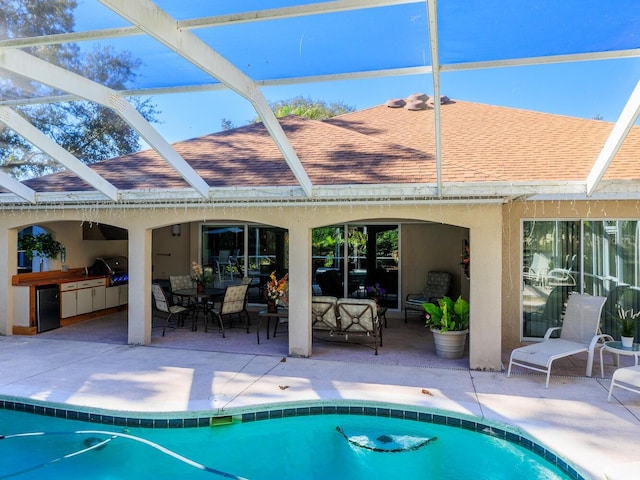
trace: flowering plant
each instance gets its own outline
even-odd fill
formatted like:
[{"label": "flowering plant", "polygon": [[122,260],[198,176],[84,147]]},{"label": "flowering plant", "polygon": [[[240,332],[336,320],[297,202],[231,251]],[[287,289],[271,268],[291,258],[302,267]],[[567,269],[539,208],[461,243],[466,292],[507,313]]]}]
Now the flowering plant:
[{"label": "flowering plant", "polygon": [[464,273],[467,278],[470,278],[470,247],[467,241],[465,239],[464,246],[464,250],[462,254],[461,255],[461,260],[460,265],[462,266],[463,270]]},{"label": "flowering plant", "polygon": [[211,281],[212,279],[211,275],[206,272],[200,264],[195,261],[192,261],[192,267],[191,265],[192,273],[192,279],[195,283],[200,284],[205,284]]},{"label": "flowering plant", "polygon": [[371,286],[367,286],[366,289],[367,294],[372,297],[379,297],[384,295],[388,292],[382,287],[381,287],[379,283],[374,284],[376,285]]},{"label": "flowering plant", "polygon": [[282,278],[278,280],[275,271],[270,274],[269,280],[266,285],[266,298],[269,300],[276,301],[286,296],[287,291],[288,273],[285,274]]}]

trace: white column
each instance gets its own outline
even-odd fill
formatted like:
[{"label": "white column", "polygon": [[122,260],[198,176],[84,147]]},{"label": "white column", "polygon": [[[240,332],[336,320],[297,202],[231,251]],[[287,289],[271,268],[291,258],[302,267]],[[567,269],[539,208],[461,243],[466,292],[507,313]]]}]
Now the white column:
[{"label": "white column", "polygon": [[311,357],[312,338],[311,325],[311,228],[297,224],[289,230],[289,355],[299,357]]},{"label": "white column", "polygon": [[11,285],[11,277],[17,273],[17,231],[12,229],[4,228],[0,230],[0,252],[5,252],[4,257],[6,261],[0,262],[0,335],[13,335],[14,315],[13,289]]},{"label": "white column", "polygon": [[470,368],[474,369],[498,371],[502,370],[501,352],[502,338],[501,320],[502,292],[502,225],[500,209],[496,208],[491,212],[484,213],[482,225],[470,227],[470,254],[471,262],[470,285],[470,300],[471,304],[470,321]]},{"label": "white column", "polygon": [[152,262],[152,230],[134,227],[129,229],[128,273],[129,277],[128,314],[128,343],[132,345],[151,344],[152,307],[151,298]]}]

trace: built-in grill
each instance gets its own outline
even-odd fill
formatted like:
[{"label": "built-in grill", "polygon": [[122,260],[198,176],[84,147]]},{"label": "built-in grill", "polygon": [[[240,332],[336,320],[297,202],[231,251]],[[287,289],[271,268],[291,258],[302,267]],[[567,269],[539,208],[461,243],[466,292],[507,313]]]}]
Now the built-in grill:
[{"label": "built-in grill", "polygon": [[108,277],[108,285],[119,285],[128,283],[128,261],[127,257],[121,256],[115,256],[113,257],[97,257],[91,268],[91,273],[94,275],[104,275]]}]

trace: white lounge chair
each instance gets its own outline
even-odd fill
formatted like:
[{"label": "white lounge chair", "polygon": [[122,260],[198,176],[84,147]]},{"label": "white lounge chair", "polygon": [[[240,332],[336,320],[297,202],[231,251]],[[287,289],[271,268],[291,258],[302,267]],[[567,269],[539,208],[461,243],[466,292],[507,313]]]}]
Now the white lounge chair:
[{"label": "white lounge chair", "polygon": [[618,368],[614,373],[611,382],[608,397],[608,402],[611,399],[613,388],[617,387],[628,390],[633,392],[640,393],[640,365],[628,367]]},{"label": "white lounge chair", "polygon": [[[511,354],[507,376],[509,378],[513,364],[547,374],[545,388],[548,388],[551,367],[554,360],[584,352],[588,352],[586,375],[591,377],[595,349],[606,340],[614,340],[611,336],[604,334],[599,334],[599,324],[601,312],[607,298],[574,293],[569,296],[563,321],[561,327],[553,327],[548,329],[542,342],[514,349]],[[560,328],[560,338],[550,338],[551,334]]]}]

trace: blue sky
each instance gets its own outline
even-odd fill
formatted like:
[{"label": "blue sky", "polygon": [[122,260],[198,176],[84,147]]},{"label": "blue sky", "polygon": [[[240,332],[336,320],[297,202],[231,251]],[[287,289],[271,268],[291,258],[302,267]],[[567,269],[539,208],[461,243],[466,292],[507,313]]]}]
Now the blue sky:
[{"label": "blue sky", "polygon": [[[640,59],[626,59],[537,66],[500,68],[442,74],[442,94],[454,99],[505,106],[591,119],[598,115],[606,121],[616,121],[640,76]],[[244,125],[256,115],[250,103],[229,90],[205,93],[155,96],[153,100],[162,111],[161,123],[154,126],[171,142],[220,131],[222,118],[230,119],[238,126]],[[433,93],[431,75],[422,75],[364,80],[357,80],[265,88],[263,92],[269,101],[282,100],[300,95],[329,102],[340,101],[359,109],[380,105],[390,98],[401,98],[417,92]]]},{"label": "blue sky", "polygon": [[[413,4],[351,12],[192,30],[196,34],[253,78],[281,78],[357,70],[378,69],[430,64],[424,1]],[[635,0],[608,0],[604,2],[585,2],[581,0],[521,0],[514,2],[499,0],[468,0],[438,2],[441,59],[451,63],[579,52],[583,50],[640,49],[640,18]],[[587,118],[601,117],[607,121],[615,121],[640,77],[640,58],[519,67],[510,67],[443,73],[441,77],[441,92],[450,98]],[[162,112],[155,127],[171,142],[219,131],[224,118],[240,127],[256,116],[250,103],[233,92],[225,90],[205,93],[164,95],[153,96],[153,101]],[[328,82],[264,88],[263,92],[269,102],[301,96],[330,103],[336,101],[361,109],[381,104],[390,98],[405,97],[415,92],[433,93],[431,75],[415,75],[390,78]],[[143,37],[128,37],[109,41],[115,47],[129,50],[144,61],[138,87],[193,85],[213,82],[211,78],[154,41]],[[156,0],[159,6],[178,19],[310,2],[306,0],[238,0],[234,2],[203,0]],[[77,29],[104,28],[127,25],[125,21],[94,0],[82,0],[77,11]]]}]

